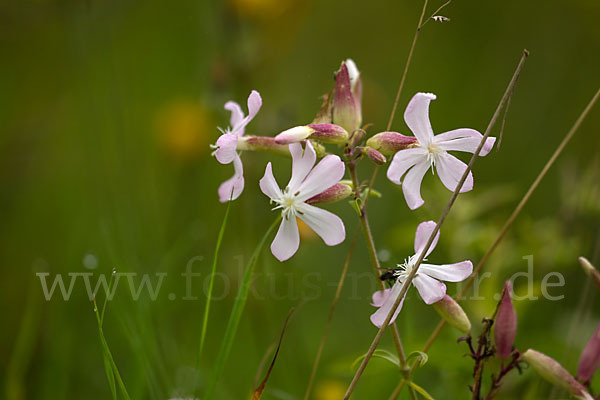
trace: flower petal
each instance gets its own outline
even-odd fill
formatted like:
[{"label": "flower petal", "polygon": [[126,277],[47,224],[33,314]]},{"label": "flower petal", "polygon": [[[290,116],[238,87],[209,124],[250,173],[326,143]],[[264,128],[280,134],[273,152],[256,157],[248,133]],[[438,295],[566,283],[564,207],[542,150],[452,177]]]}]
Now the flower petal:
[{"label": "flower petal", "polygon": [[421,264],[418,273],[422,273],[434,278],[444,281],[453,282],[461,282],[470,276],[473,270],[472,262],[467,260],[458,263],[441,265]]},{"label": "flower petal", "polygon": [[336,155],[327,155],[313,168],[296,190],[301,193],[297,196],[299,200],[306,200],[328,189],[337,183],[343,178],[345,170],[345,166],[342,160]]},{"label": "flower petal", "polygon": [[316,233],[321,237],[328,246],[334,246],[344,241],[345,237],[345,228],[342,220],[336,215],[326,210],[307,204],[303,204],[299,210],[302,214],[297,215],[303,221]]},{"label": "flower petal", "polygon": [[219,137],[216,143],[217,148],[214,153],[215,156],[218,162],[222,164],[228,164],[232,162],[237,155],[237,151],[236,151],[238,140],[238,136],[234,133],[229,132],[224,134]]},{"label": "flower petal", "polygon": [[259,185],[263,193],[272,199],[277,199],[281,198],[282,194],[278,184],[277,184],[276,180],[273,175],[272,170],[272,166],[270,162],[269,162],[266,167],[265,173],[263,177],[260,181]]},{"label": "flower petal", "polygon": [[423,273],[420,273],[420,268],[417,276],[413,279],[413,283],[419,292],[420,295],[426,304],[431,304],[435,303],[439,301],[443,298],[446,293],[446,288],[445,284]]},{"label": "flower petal", "polygon": [[419,162],[427,159],[426,150],[422,148],[413,148],[409,149],[401,150],[394,155],[387,172],[388,179],[394,183],[400,184],[402,176],[406,173],[406,171]]},{"label": "flower petal", "polygon": [[284,217],[281,223],[278,231],[270,247],[272,254],[280,261],[285,261],[294,255],[298,249],[299,245],[299,233],[296,218],[286,218]]},{"label": "flower petal", "polygon": [[[383,325],[387,316],[391,310],[394,303],[402,288],[402,283],[397,280],[389,291],[386,298],[385,298],[384,302],[378,310],[370,316],[370,319],[373,324],[379,328]],[[402,307],[404,301],[404,297],[400,303],[393,315],[390,321],[390,324],[394,322],[398,315]]]},{"label": "flower petal", "polygon": [[230,200],[234,200],[238,198],[242,192],[244,187],[243,166],[240,157],[236,154],[233,160],[234,168],[234,173],[233,177],[222,183],[218,189],[218,193],[220,202],[226,202]]},{"label": "flower petal", "polygon": [[[230,124],[232,131],[236,131],[236,127],[240,126],[240,125],[244,119],[244,115],[242,110],[239,104],[233,101],[228,101],[223,108],[231,112]],[[242,133],[243,135],[243,130]]]},{"label": "flower petal", "polygon": [[306,139],[316,131],[307,126],[297,126],[286,130],[280,133],[275,136],[275,142],[278,144],[289,144],[299,142]]},{"label": "flower petal", "polygon": [[[438,146],[447,151],[462,151],[471,153],[475,152],[481,141],[483,135],[474,129],[466,128],[460,128],[437,135],[434,137],[434,141]],[[496,137],[488,137],[479,155],[484,156],[488,154],[492,149],[496,140]]]},{"label": "flower petal", "polygon": [[303,151],[301,143],[293,143],[289,145],[289,150],[292,156],[292,175],[287,187],[291,191],[296,192],[316,162],[316,153],[311,143],[307,142],[305,149]]},{"label": "flower petal", "polygon": [[380,290],[373,293],[371,305],[375,307],[381,307],[385,302],[389,295],[391,291],[391,289],[383,289],[385,290]]},{"label": "flower petal", "polygon": [[256,115],[260,109],[262,105],[262,99],[260,95],[256,90],[252,90],[251,94],[249,95],[247,103],[248,107],[249,114],[246,118],[246,124],[252,120]]},{"label": "flower petal", "polygon": [[[419,224],[416,230],[414,246],[414,250],[416,255],[420,254],[424,248],[436,225],[435,221],[427,221]],[[440,234],[439,230],[436,235],[425,256],[426,257],[431,253],[436,246],[438,242]]]},{"label": "flower petal", "polygon": [[431,93],[416,93],[410,101],[405,111],[404,118],[407,125],[421,144],[426,146],[432,142],[433,138],[433,132],[429,118],[429,105],[431,100],[435,100],[436,96]]},{"label": "flower petal", "polygon": [[426,159],[418,163],[409,170],[402,182],[402,188],[408,206],[412,211],[424,204],[423,200],[420,193],[420,188],[422,180],[430,165]]},{"label": "flower petal", "polygon": [[[447,153],[439,155],[436,159],[436,170],[442,182],[450,191],[454,191],[467,166],[466,164],[457,158]],[[473,178],[472,171],[470,171],[460,191],[462,193],[472,190],[473,186]]]}]

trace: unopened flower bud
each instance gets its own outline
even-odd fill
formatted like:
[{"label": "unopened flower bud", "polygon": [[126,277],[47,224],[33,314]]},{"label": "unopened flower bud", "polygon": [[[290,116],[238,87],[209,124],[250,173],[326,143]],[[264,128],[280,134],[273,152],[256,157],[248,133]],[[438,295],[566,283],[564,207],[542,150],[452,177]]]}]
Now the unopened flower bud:
[{"label": "unopened flower bud", "polygon": [[339,201],[344,199],[348,197],[352,194],[353,190],[352,182],[347,180],[343,180],[334,185],[321,193],[314,196],[305,202],[309,204],[326,203],[330,203]]},{"label": "unopened flower bud", "polygon": [[580,357],[578,368],[577,377],[579,380],[585,383],[589,382],[594,374],[598,369],[600,365],[600,324],[599,324],[584,349]]},{"label": "unopened flower bud", "polygon": [[[353,132],[360,127],[362,120],[360,105],[352,90],[352,83],[348,67],[346,62],[342,62],[340,69],[335,74],[336,86],[334,91],[333,112],[333,122],[341,126],[349,132]],[[353,71],[353,75],[358,71],[354,64]],[[355,74],[355,88],[358,77]]]},{"label": "unopened flower bud", "polygon": [[248,151],[269,152],[278,154],[283,155],[290,156],[289,150],[288,146],[276,142],[275,138],[271,137],[246,135],[238,138],[237,146],[237,150],[242,151]]},{"label": "unopened flower bud", "polygon": [[599,271],[584,257],[579,257],[579,261],[584,271],[588,277],[590,277],[600,288],[600,271]]},{"label": "unopened flower bud", "polygon": [[334,124],[325,123],[321,124],[311,124],[304,126],[299,126],[291,128],[278,134],[275,138],[276,143],[281,144],[289,144],[299,142],[308,138],[319,140],[325,143],[338,144],[345,144],[348,138],[348,132],[340,126]]},{"label": "unopened flower bud", "polygon": [[292,128],[291,128],[284,131],[275,136],[275,142],[279,144],[284,145],[299,142],[306,139],[312,135],[316,131],[308,126],[297,126]]},{"label": "unopened flower bud", "polygon": [[362,110],[361,112],[362,104],[362,81],[360,77],[360,73],[355,63],[352,59],[346,59],[346,65],[348,69],[352,93],[358,110],[359,120],[359,126],[362,122]]},{"label": "unopened flower bud", "polygon": [[407,149],[418,141],[414,136],[406,136],[399,133],[398,132],[386,131],[377,134],[368,139],[366,145],[373,148],[385,155],[392,155],[401,150]]},{"label": "unopened flower bud", "polygon": [[506,281],[498,309],[498,311],[494,325],[494,337],[497,353],[501,358],[510,358],[515,339],[517,327],[517,316],[511,299],[512,285],[510,281]]},{"label": "unopened flower bud", "polygon": [[446,294],[441,300],[433,304],[434,308],[447,323],[457,329],[466,334],[470,333],[471,327],[470,320],[464,311],[456,301]]},{"label": "unopened flower bud", "polygon": [[378,151],[369,146],[363,148],[363,153],[369,157],[369,159],[379,165],[385,164],[387,161],[386,157]]},{"label": "unopened flower bud", "polygon": [[593,398],[580,383],[575,380],[557,361],[539,352],[529,348],[520,358],[525,361],[540,375],[549,382],[565,389],[573,396],[578,399],[587,400],[593,400]]}]

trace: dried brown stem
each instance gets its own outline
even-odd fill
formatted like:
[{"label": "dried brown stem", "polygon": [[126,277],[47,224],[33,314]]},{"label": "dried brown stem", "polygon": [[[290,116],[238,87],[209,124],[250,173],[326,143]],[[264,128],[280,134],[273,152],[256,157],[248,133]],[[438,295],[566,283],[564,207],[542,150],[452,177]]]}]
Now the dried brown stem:
[{"label": "dried brown stem", "polygon": [[344,282],[355,247],[360,227],[358,222],[357,223],[349,250],[348,251],[332,304],[330,308],[329,314],[316,356],[311,373],[306,391],[304,396],[304,400],[308,400],[311,392],[314,381],[328,334],[336,307],[339,300]]}]

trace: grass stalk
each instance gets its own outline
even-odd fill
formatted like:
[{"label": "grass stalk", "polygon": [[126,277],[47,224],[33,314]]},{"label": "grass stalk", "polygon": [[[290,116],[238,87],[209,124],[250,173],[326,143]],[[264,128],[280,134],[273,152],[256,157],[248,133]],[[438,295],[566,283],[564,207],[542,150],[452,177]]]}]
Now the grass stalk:
[{"label": "grass stalk", "polygon": [[254,269],[258,258],[269,236],[281,220],[281,216],[278,216],[268,229],[258,244],[253,253],[246,266],[241,284],[238,290],[231,313],[225,332],[223,336],[223,340],[214,366],[212,375],[205,392],[203,400],[210,400],[214,394],[218,381],[222,374],[225,366],[226,361],[230,353],[240,320],[245,306],[252,280]]}]

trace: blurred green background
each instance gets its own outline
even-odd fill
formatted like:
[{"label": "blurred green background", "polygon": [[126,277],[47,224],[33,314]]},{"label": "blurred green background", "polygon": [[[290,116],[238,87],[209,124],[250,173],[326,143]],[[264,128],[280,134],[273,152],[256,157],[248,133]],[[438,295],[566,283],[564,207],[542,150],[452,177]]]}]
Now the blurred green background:
[{"label": "blurred green background", "polygon": [[[167,273],[155,302],[144,294],[136,302],[123,284],[109,304],[105,324],[106,337],[133,399],[163,399],[190,394],[204,301],[203,287],[225,207],[217,201],[216,188],[232,174],[232,167],[219,165],[210,155],[210,146],[230,120],[222,105],[231,98],[244,106],[252,88],[261,92],[264,106],[246,132],[269,136],[313,118],[341,60],[352,57],[361,71],[364,90],[363,116],[371,134],[384,130],[422,5],[420,1],[373,0],[368,2],[276,0],[184,1],[7,1],[0,3],[0,133],[0,255],[0,301],[2,313],[0,360],[3,399],[109,398],[95,316],[81,280],[75,285],[69,302],[57,296],[46,302],[36,273],[94,272],[93,280],[109,271],[148,273]],[[600,4],[597,0],[509,1],[456,1],[440,13],[452,19],[447,23],[429,22],[421,33],[393,129],[408,134],[401,113],[415,91],[435,92],[439,99],[431,105],[431,120],[437,133],[463,126],[484,130],[525,47],[531,52],[510,106],[501,148],[475,164],[475,190],[461,196],[443,229],[439,246],[428,259],[434,263],[480,260],[510,212],[600,84]],[[540,281],[552,270],[565,275],[565,286],[549,290],[563,300],[516,301],[519,318],[518,348],[534,347],[558,359],[574,374],[579,353],[600,318],[597,297],[575,261],[581,255],[600,262],[600,109],[596,106],[485,268],[492,273],[479,287],[482,300],[463,303],[477,332],[480,319],[491,314],[503,281],[528,267],[524,256],[534,255],[533,290],[540,296]],[[356,214],[345,202],[328,207],[343,217],[348,234],[346,242],[331,249],[307,232],[297,255],[282,265],[266,250],[258,263],[253,288],[216,398],[248,398],[266,349],[276,340],[289,308],[296,307],[264,399],[298,399],[303,395],[342,265],[356,224]],[[203,386],[214,362],[241,275],[240,268],[275,216],[257,183],[270,159],[281,183],[288,178],[289,160],[258,154],[244,154],[246,190],[232,206],[219,264],[215,295],[200,374]],[[366,350],[377,330],[369,323],[369,299],[375,285],[361,236],[315,381],[314,400],[340,399],[353,373],[349,364]],[[414,230],[419,222],[437,218],[450,195],[430,174],[423,184],[425,207],[410,213],[400,191],[380,173],[375,186],[384,196],[371,201],[370,218],[382,260],[388,267],[412,254]],[[472,364],[456,342],[459,332],[447,328],[414,379],[437,399],[467,398]],[[398,321],[407,352],[419,349],[439,318],[411,289]],[[359,384],[355,398],[386,399],[400,379],[392,364],[374,359]],[[500,398],[565,398],[528,370],[509,377]],[[195,301],[180,299],[187,294],[183,274],[189,261],[202,276],[193,280]],[[528,292],[526,278],[515,282],[517,295]],[[386,334],[381,347],[393,351],[392,339]],[[371,175],[371,165],[360,170],[362,180]],[[442,3],[431,0],[428,15]]]}]

